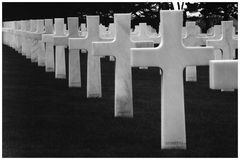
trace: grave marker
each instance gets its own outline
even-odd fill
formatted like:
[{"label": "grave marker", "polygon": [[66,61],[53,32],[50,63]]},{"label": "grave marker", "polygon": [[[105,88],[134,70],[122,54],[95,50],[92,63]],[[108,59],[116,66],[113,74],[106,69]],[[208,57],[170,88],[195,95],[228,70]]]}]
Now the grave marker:
[{"label": "grave marker", "polygon": [[[186,29],[187,33],[183,40],[184,45],[191,47],[202,46],[206,45],[206,40],[210,37],[208,37],[205,35],[201,35],[201,38],[200,35],[200,29],[196,24],[195,26],[195,22],[186,22]],[[196,66],[187,66],[186,69],[186,81],[189,82],[196,82],[197,80],[197,70]]]},{"label": "grave marker", "polygon": [[[66,77],[66,72],[65,55],[65,46],[56,46],[55,53],[55,78],[60,79],[65,79]],[[52,43],[54,46],[54,37],[57,36],[65,36],[64,25],[64,19],[62,18],[55,18],[54,21],[55,21],[54,26],[54,34],[43,34],[42,37],[43,42],[50,43]]]},{"label": "grave marker", "polygon": [[[48,72],[54,72],[54,47],[53,42],[49,41],[45,41],[45,40],[46,39],[42,38],[42,42],[45,43],[45,71]],[[43,34],[43,38],[44,36],[45,35],[53,35],[53,20],[51,19],[45,19],[45,33]]]},{"label": "grave marker", "polygon": [[22,40],[21,42],[22,39],[21,34],[21,30],[22,28],[21,27],[22,21],[17,21],[17,31],[16,29],[15,33],[17,37],[17,52],[20,53],[21,53],[22,47]]},{"label": "grave marker", "polygon": [[94,55],[101,56],[105,56],[110,55],[116,57],[115,74],[115,116],[118,117],[133,117],[133,113],[132,90],[132,76],[130,62],[130,50],[131,46],[130,35],[130,18],[131,18],[130,14],[114,14],[114,22],[116,26],[116,32],[114,40],[110,42],[93,42],[93,51]]},{"label": "grave marker", "polygon": [[18,41],[19,43],[18,38],[18,33],[17,35],[19,28],[18,21],[14,21],[14,27],[13,31],[14,39],[14,49],[17,53],[18,51],[19,45]]},{"label": "grave marker", "polygon": [[[234,33],[233,21],[222,21],[221,23],[222,28],[221,29],[222,33],[220,39],[215,39],[207,40],[207,45],[210,46],[214,46],[215,50],[215,59],[223,59],[225,60],[230,59],[234,59],[235,57],[235,50],[238,46],[238,41],[234,36],[233,31]],[[224,88],[220,91],[234,91],[234,89],[228,89]],[[216,53],[217,51],[218,50],[222,51],[220,53]]]},{"label": "grave marker", "polygon": [[110,56],[115,57],[116,61],[115,68],[115,101],[114,105],[115,111],[114,112],[115,117],[133,117],[132,91],[132,84],[130,60],[130,48],[144,47],[153,47],[153,41],[135,42],[131,41],[130,36],[130,28],[131,18],[130,14],[114,14],[114,21],[116,34],[115,35],[114,40],[107,42],[93,42],[93,54],[97,56]]},{"label": "grave marker", "polygon": [[[53,44],[56,45],[55,64],[55,78],[64,79],[66,78],[66,72],[65,55],[65,46],[63,45]],[[58,36],[65,36],[64,29],[64,19],[62,18],[56,18],[54,19],[55,23],[55,33],[53,37]],[[54,44],[54,41],[53,42]]]},{"label": "grave marker", "polygon": [[27,34],[30,30],[31,29],[30,20],[26,20],[25,22],[24,20],[24,29],[22,33],[22,36],[24,40],[23,39],[22,48],[22,54],[25,56],[27,56],[28,53],[30,53],[30,44],[29,40],[27,36]]},{"label": "grave marker", "polygon": [[95,41],[101,41],[99,31],[99,16],[87,16],[87,36],[84,38],[69,38],[69,49],[85,49],[88,51],[87,64],[87,96],[88,98],[93,97],[102,97],[101,84],[101,75],[100,58],[98,57],[94,57],[92,53],[92,42]]},{"label": "grave marker", "polygon": [[[69,87],[81,87],[81,77],[80,66],[80,62],[79,49],[69,49]],[[68,17],[68,29],[69,33],[68,35],[60,36],[54,36],[54,44],[58,46],[68,46],[69,44],[68,42],[69,38],[77,38],[81,36],[79,36],[78,27],[78,17]]]},{"label": "grave marker", "polygon": [[235,49],[238,47],[237,40],[233,38],[233,21],[222,21],[222,34],[220,39],[214,40],[207,40],[207,46],[214,46],[215,49],[221,49],[223,54],[222,57],[222,59],[231,59],[235,58]]},{"label": "grave marker", "polygon": [[38,66],[45,66],[45,46],[43,41],[42,43],[42,35],[44,32],[44,20],[38,20],[37,23],[37,30],[35,34],[35,37],[34,38],[37,44],[37,56]]},{"label": "grave marker", "polygon": [[162,76],[161,87],[162,91],[161,96],[161,133],[161,145],[163,149],[186,149],[186,135],[185,124],[184,101],[183,71],[185,66],[200,65],[208,65],[210,60],[214,58],[213,55],[213,47],[185,47],[182,42],[182,33],[183,11],[164,11],[160,10],[161,22],[161,27],[160,32],[162,36],[162,41],[160,45],[156,48],[148,48],[132,49],[132,54],[131,60],[132,66],[147,66],[160,67],[163,73]]},{"label": "grave marker", "polygon": [[30,52],[27,52],[27,58],[29,57],[31,60],[31,62],[37,62],[37,53],[35,51],[35,44],[36,46],[35,40],[32,39],[32,35],[34,31],[35,33],[37,29],[37,20],[30,20],[30,23],[31,27],[29,32],[27,32],[28,42],[29,44],[30,42],[29,48]]}]

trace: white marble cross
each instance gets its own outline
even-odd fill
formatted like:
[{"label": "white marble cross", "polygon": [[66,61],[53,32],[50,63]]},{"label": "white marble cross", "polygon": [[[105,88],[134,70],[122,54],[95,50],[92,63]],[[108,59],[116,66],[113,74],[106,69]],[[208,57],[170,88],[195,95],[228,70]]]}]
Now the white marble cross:
[{"label": "white marble cross", "polygon": [[[53,44],[56,46],[55,57],[55,78],[61,79],[65,79],[66,77],[66,71],[65,54],[65,45],[63,45]],[[55,23],[55,33],[53,37],[54,38],[56,36],[65,36],[64,27],[64,19],[62,18],[56,18],[54,19]],[[54,39],[53,42],[54,44]]]},{"label": "white marble cross", "polygon": [[[44,39],[42,39],[42,42],[46,43],[45,44],[45,71],[48,72],[54,72],[54,47],[53,42],[49,41],[44,41]],[[49,35],[53,35],[53,19],[45,19],[45,33],[42,35],[46,34]]]},{"label": "white marble cross", "polygon": [[[238,41],[235,37],[234,39],[233,28],[233,21],[222,21],[222,34],[220,39],[208,40],[207,41],[207,45],[210,46],[214,46],[217,52],[217,50],[221,50],[221,54],[217,54],[215,55],[215,59],[234,59],[235,57],[235,50],[238,46]],[[234,89],[222,89],[222,91],[234,91]]]},{"label": "white marble cross", "polygon": [[24,55],[26,55],[27,45],[27,41],[26,43],[27,40],[25,34],[26,29],[27,31],[27,26],[30,26],[26,24],[30,22],[26,20],[24,20],[23,22],[22,20],[21,26],[21,30],[22,44],[22,52],[21,50],[22,55],[26,56]]},{"label": "white marble cross", "polygon": [[2,27],[3,43],[3,44],[7,45],[7,22],[3,22]]},{"label": "white marble cross", "polygon": [[198,65],[208,65],[210,60],[214,58],[213,53],[213,47],[185,47],[182,42],[182,33],[183,11],[160,11],[161,21],[161,25],[160,32],[162,36],[162,41],[160,45],[156,48],[149,48],[151,49],[144,48],[136,49],[132,49],[132,53],[131,62],[132,66],[149,66],[158,67],[162,68],[161,95],[161,145],[163,149],[170,149],[174,148],[181,149],[186,149],[186,137],[184,103],[183,69],[187,66]]},{"label": "white marble cross", "polygon": [[231,91],[238,88],[238,60],[212,60],[210,61],[209,70],[209,76],[210,88],[213,89],[219,89],[227,91]]},{"label": "white marble cross", "polygon": [[[184,38],[183,37],[183,42],[185,46],[189,46],[193,47],[194,46],[199,46],[204,45],[204,41],[200,38],[196,38],[198,37],[196,36],[200,34],[200,28],[194,24],[196,23],[194,22],[186,22],[186,34]],[[196,66],[187,66],[186,69],[186,81],[196,82],[197,80],[197,71]]]},{"label": "white marble cross", "polygon": [[[195,22],[186,22],[187,35],[183,38],[183,41],[184,45],[192,47],[197,46],[205,46],[206,44],[206,40],[211,39],[212,39],[216,36],[208,36],[204,34],[200,34],[200,29],[196,24],[195,26]],[[197,70],[196,66],[187,66],[186,69],[186,81],[189,82],[196,82],[197,80]]]},{"label": "white marble cross", "polygon": [[93,42],[93,51],[94,55],[101,56],[113,56],[116,58],[115,75],[115,117],[133,117],[133,112],[132,89],[132,76],[130,62],[130,50],[132,43],[130,39],[130,22],[131,18],[130,14],[114,14],[114,22],[116,26],[116,32],[114,40],[109,42]]},{"label": "white marble cross", "polygon": [[37,23],[37,30],[35,34],[37,37],[38,38],[34,38],[37,44],[37,56],[38,66],[45,66],[45,47],[44,42],[40,41],[42,40],[42,35],[45,31],[44,30],[44,20],[38,20]]},{"label": "white marble cross", "polygon": [[19,47],[18,51],[21,55],[22,53],[22,39],[23,41],[22,32],[22,27],[23,21],[21,21],[23,20],[19,21],[19,30],[17,31],[19,43]]},{"label": "white marble cross", "polygon": [[[108,39],[113,39],[116,33],[116,28],[114,23],[110,23],[108,27],[108,30],[106,36]],[[115,61],[115,57],[113,56],[109,56],[109,60],[111,61]]]},{"label": "white marble cross", "polygon": [[[65,46],[56,46],[55,55],[55,78],[60,79],[65,79],[66,77],[66,71],[65,54]],[[48,43],[53,43],[54,46],[54,37],[57,36],[65,36],[65,32],[64,19],[62,18],[55,18],[54,21],[55,21],[54,26],[54,34],[43,34],[42,37],[42,41]]]},{"label": "white marble cross", "polygon": [[95,41],[101,41],[100,35],[99,32],[99,16],[87,16],[87,36],[83,38],[69,38],[69,49],[85,49],[88,51],[87,64],[87,96],[88,98],[95,97],[102,97],[101,84],[101,73],[100,58],[98,57],[94,57],[92,53],[92,42]]},{"label": "white marble cross", "polygon": [[27,52],[27,58],[29,57],[31,60],[31,62],[37,62],[37,53],[35,51],[36,44],[34,39],[32,39],[32,37],[33,33],[37,31],[37,20],[30,20],[30,25],[31,27],[29,32],[27,32],[28,42],[29,44],[30,42],[30,52]]},{"label": "white marble cross", "polygon": [[11,23],[11,27],[8,31],[11,36],[10,47],[14,49],[15,49],[16,38],[15,35],[16,24],[15,21],[12,21]]},{"label": "white marble cross", "polygon": [[12,22],[9,22],[9,27],[7,31],[9,36],[9,40],[8,43],[9,41],[9,46],[12,48],[14,48],[15,42],[15,34],[14,36],[15,25],[14,21],[10,21]]},{"label": "white marble cross", "polygon": [[9,22],[5,22],[5,27],[4,31],[6,34],[6,45],[10,46],[11,36],[10,31],[12,28],[12,24],[11,26],[12,23],[8,21]]},{"label": "white marble cross", "polygon": [[207,45],[210,46],[214,46],[215,49],[221,49],[223,54],[222,57],[222,59],[231,59],[235,58],[235,50],[238,46],[237,39],[233,38],[233,21],[222,21],[222,34],[220,39],[211,40],[207,40]]},{"label": "white marble cross", "polygon": [[114,40],[107,42],[93,42],[93,54],[97,56],[110,56],[115,57],[116,61],[115,70],[115,94],[114,113],[115,117],[133,117],[132,91],[132,80],[131,76],[130,55],[130,48],[147,47],[154,47],[153,41],[143,41],[139,42],[131,41],[130,34],[130,30],[131,18],[130,14],[114,14],[114,21],[116,33],[114,36]]},{"label": "white marble cross", "polygon": [[33,61],[38,63],[38,66],[45,66],[45,48],[44,43],[40,40],[42,40],[42,35],[44,32],[44,20],[35,20],[36,26],[36,31],[28,34],[28,38],[32,40],[31,55],[31,59],[33,59]]},{"label": "white marble cross", "polygon": [[7,31],[8,39],[8,44],[12,49],[14,46],[14,36],[13,32],[14,28],[14,21],[10,21],[9,23],[8,21],[8,27]]},{"label": "white marble cross", "polygon": [[[69,49],[69,79],[68,83],[69,87],[81,87],[81,77],[80,64],[80,60],[79,49]],[[69,38],[77,38],[81,36],[79,36],[78,27],[79,23],[78,22],[78,17],[68,17],[68,29],[69,33],[68,35],[60,36],[54,36],[54,44],[57,46],[69,46],[68,41]]]},{"label": "white marble cross", "polygon": [[2,31],[3,41],[2,39],[3,43],[4,44],[6,45],[7,43],[6,32],[7,34],[7,22],[3,22],[2,25]]},{"label": "white marble cross", "polygon": [[25,27],[22,33],[22,37],[24,37],[24,40],[22,46],[22,51],[23,55],[27,57],[27,54],[29,59],[30,57],[29,55],[30,51],[31,43],[29,41],[28,35],[27,37],[29,30],[30,32],[31,27],[30,20],[26,20],[24,26]]},{"label": "white marble cross", "polygon": [[16,37],[16,46],[15,50],[19,53],[21,52],[21,33],[20,35],[21,27],[21,21],[16,21],[16,26],[15,33],[14,33]]}]

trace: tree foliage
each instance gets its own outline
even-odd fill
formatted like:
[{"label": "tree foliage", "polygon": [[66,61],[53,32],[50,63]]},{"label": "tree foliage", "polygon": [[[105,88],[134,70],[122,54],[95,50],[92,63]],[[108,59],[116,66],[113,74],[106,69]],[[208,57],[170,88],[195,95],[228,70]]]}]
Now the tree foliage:
[{"label": "tree foliage", "polygon": [[199,3],[201,2],[197,3],[186,3],[187,7],[185,11],[188,12],[192,13],[195,12],[200,12],[201,14],[201,16],[196,18],[197,17],[188,17],[189,20],[196,20],[198,25],[202,28],[203,32],[207,31],[206,30],[214,25],[220,24],[222,20],[228,21],[226,20],[238,19],[238,3],[221,2],[215,3],[203,2]]}]

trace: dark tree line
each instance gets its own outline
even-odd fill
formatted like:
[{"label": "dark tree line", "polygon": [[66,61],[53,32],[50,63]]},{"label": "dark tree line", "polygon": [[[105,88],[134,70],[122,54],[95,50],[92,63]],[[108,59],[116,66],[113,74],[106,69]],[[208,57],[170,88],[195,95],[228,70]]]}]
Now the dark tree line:
[{"label": "dark tree line", "polygon": [[[199,17],[190,17],[187,19],[192,20],[196,20],[198,25],[201,27],[203,32],[207,31],[206,30],[214,25],[221,24],[221,21],[234,20],[234,22],[237,22],[238,18],[238,4],[236,1],[235,3],[231,2],[224,2],[212,3],[206,2],[203,2],[199,3],[186,3],[187,7],[185,10],[186,12],[190,12],[190,13],[199,11],[201,14],[201,16]],[[237,27],[237,25],[238,24],[234,23],[235,27]]]},{"label": "dark tree line", "polygon": [[[67,17],[76,16],[80,17],[80,22],[86,22],[86,15],[100,15],[100,22],[105,25],[113,22],[113,13],[131,13],[132,17],[132,26],[136,25],[141,22],[145,22],[153,27],[158,30],[160,19],[160,10],[184,9],[184,22],[187,20],[195,20],[202,29],[202,31],[206,31],[210,27],[221,22],[221,20],[225,20],[238,19],[238,12],[237,10],[238,6],[237,2],[233,3],[211,3],[207,2],[195,3],[186,3],[186,8],[184,8],[184,3],[177,3],[177,7],[170,2],[128,3],[110,3],[108,2],[96,3],[44,3],[9,3],[3,2],[3,21],[12,20],[33,19],[48,18],[52,18],[61,17],[66,19]],[[201,13],[200,17],[187,17],[187,13],[192,13],[195,12],[199,12]]]}]

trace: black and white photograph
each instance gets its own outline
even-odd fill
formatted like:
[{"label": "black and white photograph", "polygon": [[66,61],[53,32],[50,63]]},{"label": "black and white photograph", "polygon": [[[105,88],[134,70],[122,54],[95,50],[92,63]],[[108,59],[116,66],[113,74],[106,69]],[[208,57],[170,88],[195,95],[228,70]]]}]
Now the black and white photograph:
[{"label": "black and white photograph", "polygon": [[174,158],[238,158],[238,1],[203,2],[151,1],[82,2],[10,2],[4,1],[2,5],[2,158],[165,158],[169,157]]}]

